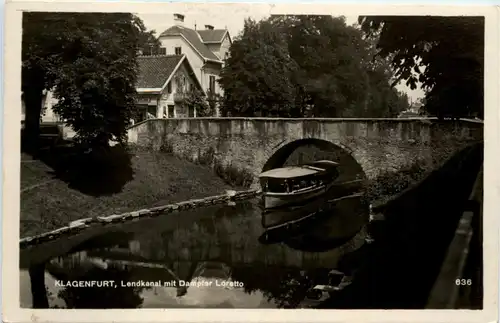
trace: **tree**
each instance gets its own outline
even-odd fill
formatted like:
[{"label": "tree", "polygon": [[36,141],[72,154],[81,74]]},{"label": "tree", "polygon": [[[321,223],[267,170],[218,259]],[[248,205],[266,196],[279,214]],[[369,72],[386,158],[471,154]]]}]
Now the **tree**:
[{"label": "tree", "polygon": [[44,263],[32,266],[29,269],[30,283],[31,287],[32,303],[33,308],[49,308],[49,303],[47,295],[46,287],[45,282],[45,266]]},{"label": "tree", "polygon": [[395,72],[391,65],[392,54],[387,57],[382,57],[377,55],[377,45],[380,35],[376,33],[372,34],[365,34],[363,37],[367,45],[368,56],[363,59],[362,63],[368,74],[369,83],[368,104],[368,109],[362,114],[366,117],[396,117],[401,112],[409,109],[409,99],[406,94],[398,91],[395,87]]},{"label": "tree", "polygon": [[188,110],[196,111],[198,117],[204,117],[213,116],[215,109],[212,109],[212,107],[209,103],[206,96],[202,91],[197,90],[187,91],[183,104]]},{"label": "tree", "polygon": [[146,32],[141,20],[131,14],[123,13],[88,13],[24,12],[23,17],[22,62],[22,89],[26,107],[25,142],[29,144],[29,148],[35,148],[39,133],[39,124],[44,90],[52,90],[59,102],[54,107],[55,112],[64,119],[77,133],[77,142],[107,146],[110,139],[125,140],[126,131],[134,106],[136,71],[136,58],[141,33]]},{"label": "tree", "polygon": [[[156,32],[155,30],[151,30],[149,31],[144,31],[139,33],[139,45],[140,51],[143,55],[147,56],[148,55],[156,55],[160,54],[160,51],[161,43],[157,37],[156,36]],[[140,29],[145,30],[145,27],[141,27]],[[140,23],[142,24],[142,20]]]},{"label": "tree", "polygon": [[[375,61],[371,59],[375,52],[375,44],[373,40],[366,39],[359,28],[346,25],[344,17],[308,15],[291,16],[277,15],[258,22],[248,20],[239,39],[234,43],[221,80],[221,84],[225,91],[224,106],[234,115],[242,116],[261,115],[288,117],[373,117],[393,116],[403,109],[405,100],[389,83],[393,75],[388,62],[380,58]],[[260,50],[273,47],[274,51]],[[256,102],[249,99],[257,97]],[[248,108],[240,109],[240,105]],[[258,107],[255,111],[251,107]]]},{"label": "tree", "polygon": [[360,63],[366,55],[366,46],[363,42],[362,34],[354,28],[346,25],[344,17],[320,16],[301,16],[275,16],[270,19],[282,27],[283,32],[287,37],[288,46],[290,54],[300,67],[300,72],[296,74],[295,80],[299,86],[303,95],[301,99],[302,105],[310,106],[312,116],[335,117],[343,117],[356,116],[359,109],[366,108],[367,98],[368,79],[367,74]]},{"label": "tree", "polygon": [[291,59],[287,49],[287,45],[283,36],[269,21],[256,22],[250,19],[246,19],[242,34],[233,43],[230,49],[230,54],[222,71],[219,82],[224,89],[224,99],[222,109],[222,115],[245,116],[293,116],[295,102],[295,88],[291,79],[296,67],[295,62]]},{"label": "tree", "polygon": [[483,97],[484,39],[484,17],[459,17],[417,16],[413,17],[399,16],[383,16],[371,17],[363,16],[358,18],[363,30],[368,34],[379,34],[378,49],[378,55],[382,57],[391,57],[391,64],[396,72],[396,83],[403,79],[410,88],[415,89],[419,82],[427,92],[425,109],[430,113],[439,116],[452,116],[456,117],[476,114],[482,117],[484,108]]}]

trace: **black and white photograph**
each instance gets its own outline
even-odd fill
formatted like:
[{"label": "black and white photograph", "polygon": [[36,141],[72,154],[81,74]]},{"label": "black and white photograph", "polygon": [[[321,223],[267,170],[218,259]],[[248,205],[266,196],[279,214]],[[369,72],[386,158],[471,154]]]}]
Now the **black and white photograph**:
[{"label": "black and white photograph", "polygon": [[[486,113],[486,72],[496,65],[486,60],[487,9],[390,11],[391,6],[381,6],[376,10],[326,10],[310,5],[308,10],[270,10],[268,5],[228,4],[155,4],[156,11],[143,4],[145,10],[102,10],[92,4],[81,7],[18,9],[19,31],[18,69],[9,68],[20,79],[5,88],[16,97],[9,114],[21,116],[8,122],[18,138],[16,168],[19,194],[17,225],[3,230],[13,235],[10,248],[19,241],[15,279],[19,294],[18,308],[29,311],[44,309],[223,309],[232,316],[230,309],[264,310],[312,310],[333,315],[330,310],[469,310],[477,314],[491,312],[498,296],[497,242],[492,213],[484,207],[485,186],[495,178],[487,157],[486,118],[498,118],[498,112]],[[83,312],[66,317],[71,320],[85,320]]]}]

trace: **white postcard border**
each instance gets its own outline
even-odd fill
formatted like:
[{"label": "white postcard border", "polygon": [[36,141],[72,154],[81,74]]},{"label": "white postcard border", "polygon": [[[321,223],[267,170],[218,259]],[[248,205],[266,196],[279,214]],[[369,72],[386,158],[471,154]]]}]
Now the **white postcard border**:
[{"label": "white postcard border", "polygon": [[[500,89],[499,74],[499,9],[492,6],[384,5],[294,4],[289,4],[199,3],[95,2],[89,1],[77,3],[67,1],[41,2],[14,1],[6,4],[5,16],[4,85],[4,143],[3,160],[4,164],[3,215],[3,279],[2,290],[4,321],[11,322],[161,322],[167,321],[178,322],[373,322],[492,322],[498,321],[498,221],[500,192],[499,188],[500,178],[497,168],[500,163],[499,108]],[[485,111],[484,134],[485,140],[484,173],[484,309],[475,311],[463,310],[292,310],[193,309],[72,310],[47,309],[43,310],[21,309],[19,299],[19,213],[20,133],[19,129],[21,105],[21,19],[23,10],[36,11],[74,11],[156,13],[190,12],[207,15],[213,10],[225,10],[228,14],[232,10],[245,11],[250,6],[258,6],[263,12],[276,13],[351,15],[439,15],[444,16],[467,15],[478,15],[486,17],[485,30]]]}]

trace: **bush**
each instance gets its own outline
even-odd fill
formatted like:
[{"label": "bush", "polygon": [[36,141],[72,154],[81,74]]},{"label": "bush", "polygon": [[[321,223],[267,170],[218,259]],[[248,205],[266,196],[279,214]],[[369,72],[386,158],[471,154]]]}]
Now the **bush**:
[{"label": "bush", "polygon": [[407,164],[401,167],[396,171],[384,171],[375,178],[367,183],[366,190],[366,197],[371,203],[385,201],[420,181],[432,170],[430,166],[421,160],[415,161],[417,162]]},{"label": "bush", "polygon": [[251,172],[247,170],[242,168],[238,168],[232,165],[224,165],[221,163],[216,161],[214,167],[215,173],[221,178],[229,184],[234,186],[248,188],[252,184],[254,180],[254,176]]}]

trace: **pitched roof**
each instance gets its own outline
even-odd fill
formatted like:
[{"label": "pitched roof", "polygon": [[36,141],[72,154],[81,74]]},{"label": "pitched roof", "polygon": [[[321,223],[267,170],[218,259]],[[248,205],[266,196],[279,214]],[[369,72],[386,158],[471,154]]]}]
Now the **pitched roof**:
[{"label": "pitched roof", "polygon": [[138,57],[139,71],[136,86],[138,88],[162,88],[166,81],[175,70],[176,67],[184,56],[182,55],[175,55],[161,56],[156,55],[152,56],[142,56]]},{"label": "pitched roof", "polygon": [[216,29],[212,30],[198,30],[197,32],[200,36],[202,39],[204,43],[220,43],[222,42],[224,37],[227,32],[227,30],[223,29]]},{"label": "pitched roof", "polygon": [[220,60],[213,52],[209,50],[207,46],[203,42],[201,36],[195,30],[191,29],[181,26],[172,26],[160,34],[160,37],[169,36],[175,36],[180,35],[184,37],[194,48],[203,58],[219,62]]}]

